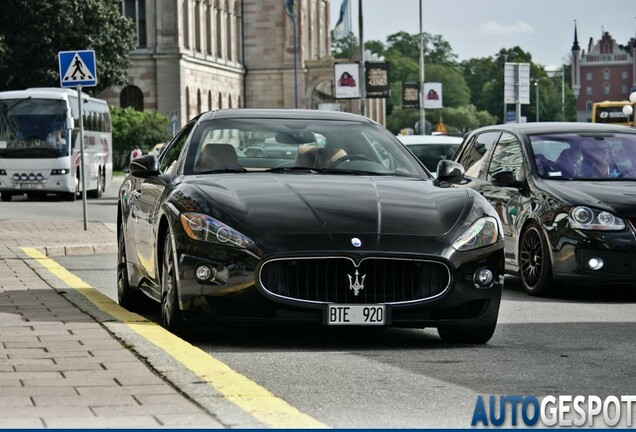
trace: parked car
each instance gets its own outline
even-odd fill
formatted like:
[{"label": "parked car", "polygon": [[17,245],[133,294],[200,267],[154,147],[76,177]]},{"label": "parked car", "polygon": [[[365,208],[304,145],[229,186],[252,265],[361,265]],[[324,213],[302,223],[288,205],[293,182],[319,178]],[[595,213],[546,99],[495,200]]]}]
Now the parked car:
[{"label": "parked car", "polygon": [[495,207],[503,223],[505,239],[506,271],[520,275],[523,288],[531,295],[547,295],[560,283],[579,284],[636,284],[636,130],[626,127],[579,123],[529,123],[492,126],[475,130],[466,137],[454,159],[466,168],[466,177],[452,184],[456,187],[466,187],[478,191]]},{"label": "parked car", "polygon": [[440,160],[451,159],[462,142],[462,138],[453,136],[441,135],[398,135],[397,137],[432,173],[436,172],[437,166]]},{"label": "parked car", "polygon": [[[161,324],[177,333],[208,326],[213,322],[252,324],[267,323],[412,327],[436,327],[445,341],[486,343],[495,331],[503,283],[503,240],[497,215],[493,207],[475,191],[437,187],[430,175],[387,129],[364,117],[345,113],[308,110],[245,110],[231,109],[201,114],[188,123],[168,144],[158,159],[152,154],[133,161],[119,192],[118,219],[118,297],[120,304],[133,310],[149,300],[161,303]],[[235,149],[248,140],[253,144],[255,135],[289,147],[297,156],[288,160],[285,154],[267,158],[237,157]],[[455,176],[462,168],[451,161],[437,172],[443,179]],[[321,136],[321,145],[311,145]]]}]

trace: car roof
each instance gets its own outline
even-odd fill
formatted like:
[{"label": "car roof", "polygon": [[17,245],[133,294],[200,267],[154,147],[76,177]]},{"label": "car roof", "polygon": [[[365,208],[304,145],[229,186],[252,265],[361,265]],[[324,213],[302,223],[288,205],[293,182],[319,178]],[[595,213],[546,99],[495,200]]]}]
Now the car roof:
[{"label": "car roof", "polygon": [[200,120],[221,119],[293,119],[350,121],[371,124],[377,124],[375,121],[360,115],[345,112],[321,110],[297,109],[224,109],[222,110],[217,110],[204,113],[200,116]]},{"label": "car roof", "polygon": [[461,137],[441,135],[398,135],[397,137],[402,143],[406,145],[427,144],[459,144],[463,141]]},{"label": "car roof", "polygon": [[541,122],[537,123],[516,123],[504,124],[482,127],[472,132],[481,132],[490,130],[495,131],[507,130],[521,134],[560,133],[575,132],[575,133],[596,132],[607,132],[616,133],[620,132],[627,133],[636,133],[636,129],[625,126],[613,125],[594,123],[572,122]]}]

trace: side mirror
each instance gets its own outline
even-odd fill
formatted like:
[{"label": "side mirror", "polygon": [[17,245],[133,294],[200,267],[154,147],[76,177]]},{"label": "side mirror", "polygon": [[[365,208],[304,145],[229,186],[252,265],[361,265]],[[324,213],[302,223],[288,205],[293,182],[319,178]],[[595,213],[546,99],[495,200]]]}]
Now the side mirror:
[{"label": "side mirror", "polygon": [[513,171],[507,170],[503,170],[505,171],[500,171],[493,174],[490,179],[492,184],[499,187],[521,187],[522,182],[517,180]]},{"label": "side mirror", "polygon": [[157,158],[154,154],[150,154],[139,157],[132,160],[129,165],[129,170],[130,174],[136,177],[142,178],[146,178],[160,175],[159,174],[159,166]]},{"label": "side mirror", "polygon": [[442,160],[438,162],[436,173],[436,177],[438,181],[444,181],[454,183],[460,182],[464,179],[465,171],[462,165],[456,162],[448,160]]}]

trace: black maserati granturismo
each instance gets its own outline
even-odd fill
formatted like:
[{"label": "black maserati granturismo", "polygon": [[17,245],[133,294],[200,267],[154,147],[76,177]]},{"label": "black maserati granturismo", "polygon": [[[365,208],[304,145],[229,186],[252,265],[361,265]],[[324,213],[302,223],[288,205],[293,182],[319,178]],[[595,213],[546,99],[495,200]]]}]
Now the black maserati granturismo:
[{"label": "black maserati granturismo", "polygon": [[[118,296],[120,304],[133,310],[152,300],[161,304],[161,323],[175,334],[220,323],[254,325],[270,323],[424,328],[435,327],[445,342],[486,343],[495,331],[503,285],[504,248],[500,218],[487,200],[473,190],[440,187],[437,183],[464,175],[461,165],[446,160],[438,165],[437,180],[386,128],[364,117],[348,113],[304,110],[229,109],[204,113],[191,120],[156,157],[153,153],[133,160],[118,195]],[[265,146],[287,150],[267,153],[244,151]]]}]

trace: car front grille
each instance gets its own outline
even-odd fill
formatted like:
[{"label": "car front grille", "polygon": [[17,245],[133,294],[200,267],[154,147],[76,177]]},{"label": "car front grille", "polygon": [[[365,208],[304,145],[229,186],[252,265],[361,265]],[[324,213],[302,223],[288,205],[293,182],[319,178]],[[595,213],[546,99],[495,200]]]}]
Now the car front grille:
[{"label": "car front grille", "polygon": [[310,258],[296,258],[274,259],[263,264],[259,273],[260,283],[264,290],[276,296],[302,301],[322,303],[358,303],[362,304],[383,303],[406,303],[430,298],[440,295],[450,286],[450,271],[444,263],[426,260],[396,259],[373,257],[363,259],[357,268],[352,259],[345,257],[312,257]]}]

